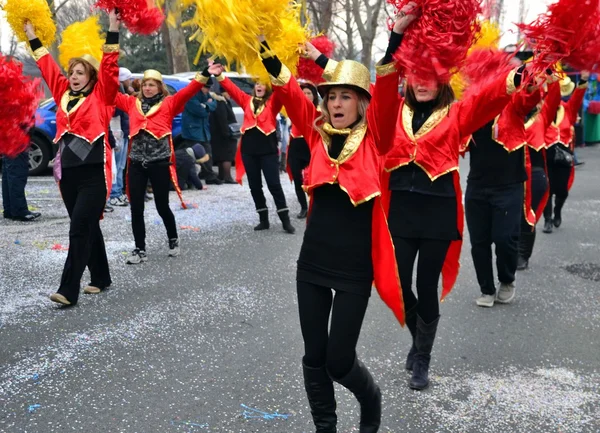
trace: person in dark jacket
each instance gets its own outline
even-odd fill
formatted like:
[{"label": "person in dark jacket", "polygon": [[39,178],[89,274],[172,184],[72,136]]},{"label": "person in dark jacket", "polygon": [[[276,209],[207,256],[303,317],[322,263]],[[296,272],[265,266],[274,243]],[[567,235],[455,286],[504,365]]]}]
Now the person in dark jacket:
[{"label": "person in dark jacket", "polygon": [[26,222],[30,222],[35,220],[42,215],[38,212],[32,212],[29,210],[25,194],[25,189],[27,182],[29,167],[29,148],[13,158],[6,156],[2,156],[2,191],[3,213],[4,218],[14,220]]},{"label": "person in dark jacket", "polygon": [[[209,93],[212,80],[207,83],[205,87],[192,98],[185,106],[182,118],[182,137],[184,140],[184,147],[190,147],[199,142],[204,148],[209,156],[212,155],[211,140],[211,133],[209,123],[209,119],[210,113],[216,109],[216,103]],[[202,164],[202,174],[207,184],[222,184],[212,169],[213,162],[210,156],[209,161]]]},{"label": "person in dark jacket", "polygon": [[221,95],[214,93],[209,94],[217,103],[215,111],[211,113],[209,119],[211,135],[211,142],[213,149],[213,159],[219,168],[218,178],[226,184],[236,184],[235,180],[231,177],[231,169],[235,156],[237,142],[241,136],[237,122],[228,93],[222,91]]},{"label": "person in dark jacket", "polygon": [[191,184],[199,190],[204,188],[196,170],[196,164],[202,164],[209,160],[209,156],[202,145],[197,142],[194,146],[177,150],[175,154],[178,183],[182,190],[187,189],[187,185]]}]

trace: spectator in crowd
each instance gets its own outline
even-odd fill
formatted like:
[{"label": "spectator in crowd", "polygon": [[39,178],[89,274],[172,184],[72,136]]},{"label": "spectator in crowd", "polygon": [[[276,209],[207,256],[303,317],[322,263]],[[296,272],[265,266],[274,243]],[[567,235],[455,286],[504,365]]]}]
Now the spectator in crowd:
[{"label": "spectator in crowd", "polygon": [[219,167],[218,178],[226,184],[236,184],[235,180],[231,177],[231,168],[234,160],[238,140],[241,138],[240,126],[237,122],[232,106],[230,95],[226,92],[221,92],[221,94],[211,93],[211,97],[216,101],[216,107],[215,111],[211,113],[209,119],[211,134],[211,142],[213,149],[213,160]]},{"label": "spectator in crowd", "polygon": [[207,184],[214,184],[218,185],[223,183],[212,170],[213,164],[211,142],[211,135],[209,123],[209,116],[216,108],[216,103],[210,94],[210,86],[213,84],[211,79],[185,106],[182,118],[182,137],[184,140],[184,147],[190,147],[199,142],[204,148],[209,156],[209,160],[201,165],[202,169],[201,174]]},{"label": "spectator in crowd", "polygon": [[280,172],[286,172],[287,160],[287,150],[290,138],[290,131],[291,123],[287,117],[282,113],[278,113],[277,120],[278,138],[280,145]]},{"label": "spectator in crowd", "polygon": [[[196,169],[196,164],[202,164],[209,160],[209,156],[201,144],[197,143],[193,146],[184,149],[180,149],[175,152],[176,167],[178,182],[181,189],[184,190],[188,189],[189,183],[199,190],[203,190],[203,186]],[[173,185],[170,190],[174,190]]]}]

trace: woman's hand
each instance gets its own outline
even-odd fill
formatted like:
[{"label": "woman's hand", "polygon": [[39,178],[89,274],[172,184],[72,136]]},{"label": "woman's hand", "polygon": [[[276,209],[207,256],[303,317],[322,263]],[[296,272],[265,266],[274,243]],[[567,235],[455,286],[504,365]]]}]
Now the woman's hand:
[{"label": "woman's hand", "polygon": [[121,22],[121,18],[120,13],[117,12],[117,9],[112,9],[109,13],[109,31],[112,32],[119,32],[119,30]]},{"label": "woman's hand", "polygon": [[419,10],[416,3],[411,1],[400,10],[396,16],[396,20],[393,27],[393,31],[399,34],[403,34],[410,24],[417,19],[420,14]]},{"label": "woman's hand", "polygon": [[214,63],[208,66],[208,72],[216,77],[222,74],[225,70],[225,69],[222,65],[217,63]]},{"label": "woman's hand", "polygon": [[302,50],[304,56],[313,60],[314,61],[316,61],[322,53],[309,42],[307,41],[301,46],[301,50]]},{"label": "woman's hand", "polygon": [[33,24],[28,20],[26,20],[24,24],[24,31],[26,35],[29,40],[32,40],[37,38]]}]

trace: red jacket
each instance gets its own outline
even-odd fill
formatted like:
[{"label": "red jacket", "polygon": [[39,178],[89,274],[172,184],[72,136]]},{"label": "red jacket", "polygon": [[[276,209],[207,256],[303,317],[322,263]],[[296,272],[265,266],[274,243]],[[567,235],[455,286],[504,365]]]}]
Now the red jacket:
[{"label": "red jacket", "polygon": [[570,147],[571,151],[574,147],[574,126],[577,121],[578,114],[584,99],[587,87],[587,83],[576,88],[568,102],[560,102],[556,115],[556,119],[551,122],[545,134],[546,147],[559,143],[566,147]]},{"label": "red jacket", "polygon": [[378,75],[373,96],[368,108],[364,125],[355,129],[348,137],[341,153],[337,159],[332,159],[327,152],[331,137],[327,133],[319,131],[312,126],[318,109],[304,95],[295,79],[287,68],[283,67],[279,76],[273,80],[275,94],[283,101],[290,119],[307,142],[311,153],[311,161],[307,169],[304,189],[311,197],[314,190],[322,185],[336,183],[346,192],[353,205],[357,206],[370,200],[377,200],[373,209],[372,244],[373,248],[372,253],[375,285],[382,299],[394,313],[401,324],[404,324],[404,309],[400,284],[392,241],[380,198],[381,194],[380,174],[382,167],[382,157],[392,148],[395,131],[395,119],[399,102],[397,97],[399,76],[392,64],[378,67]]},{"label": "red jacket", "polygon": [[426,172],[429,178],[433,181],[443,175],[452,172],[457,202],[457,218],[460,240],[451,242],[442,271],[442,299],[450,293],[458,276],[460,254],[462,246],[462,234],[464,226],[464,215],[459,175],[458,176],[459,154],[471,135],[499,115],[510,100],[516,89],[514,85],[514,71],[492,82],[479,93],[444,108],[434,111],[415,135],[412,130],[412,110],[403,100],[398,117],[394,146],[385,159],[385,170],[382,177],[384,195],[383,200],[386,212],[389,216],[389,207],[391,192],[388,187],[391,171],[413,162]]},{"label": "red jacket", "polygon": [[64,134],[69,133],[85,140],[90,144],[104,136],[104,145],[105,181],[107,189],[107,197],[110,193],[112,184],[112,153],[108,140],[108,128],[114,112],[114,99],[118,91],[119,84],[118,77],[118,69],[119,44],[110,44],[103,47],[103,55],[98,74],[98,80],[89,96],[80,99],[72,110],[67,110],[69,99],[69,82],[45,47],[37,49],[33,54],[44,79],[48,86],[57,105],[56,116],[56,135],[53,142],[58,142]]},{"label": "red jacket", "polygon": [[134,96],[117,93],[115,100],[116,106],[129,115],[130,127],[130,138],[129,145],[130,149],[134,138],[141,130],[145,130],[158,140],[168,136],[171,152],[171,161],[170,170],[171,180],[180,199],[183,208],[186,208],[178,182],[176,172],[175,152],[174,151],[172,137],[172,122],[174,117],[183,111],[185,105],[204,85],[209,78],[197,73],[195,79],[190,82],[186,87],[179,91],[174,95],[168,96],[152,107],[146,114],[142,111],[141,100]]}]

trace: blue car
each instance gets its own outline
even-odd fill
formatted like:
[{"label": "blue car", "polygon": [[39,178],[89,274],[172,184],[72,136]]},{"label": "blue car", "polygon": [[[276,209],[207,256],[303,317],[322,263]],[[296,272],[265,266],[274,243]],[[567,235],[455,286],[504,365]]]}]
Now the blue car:
[{"label": "blue car", "polygon": [[[31,142],[31,146],[29,154],[29,175],[37,175],[43,173],[54,158],[58,150],[58,145],[52,142],[56,134],[56,113],[57,107],[54,100],[51,98],[42,102],[37,109],[35,119],[35,126],[30,130]],[[168,76],[163,76],[163,80],[171,95],[180,90],[188,84],[191,80],[183,78]],[[180,139],[182,118],[181,113],[174,118],[172,126],[173,138],[175,145]],[[141,78],[141,74],[134,74],[134,78]]]}]

